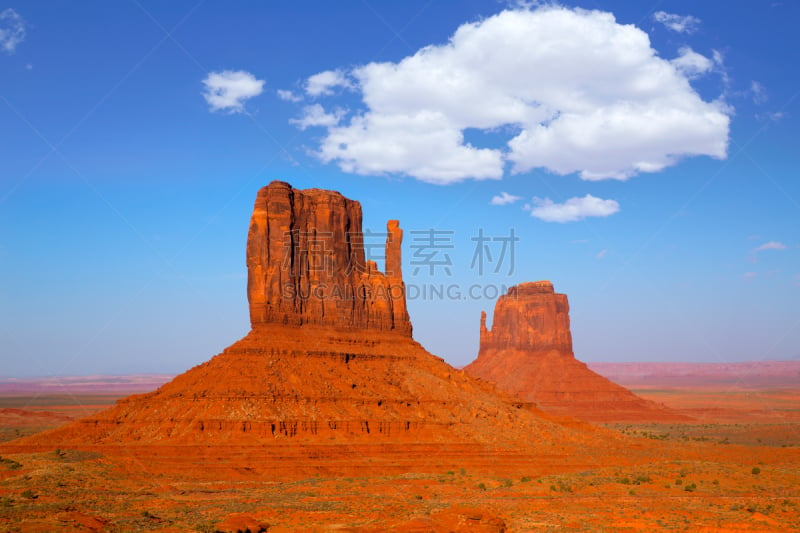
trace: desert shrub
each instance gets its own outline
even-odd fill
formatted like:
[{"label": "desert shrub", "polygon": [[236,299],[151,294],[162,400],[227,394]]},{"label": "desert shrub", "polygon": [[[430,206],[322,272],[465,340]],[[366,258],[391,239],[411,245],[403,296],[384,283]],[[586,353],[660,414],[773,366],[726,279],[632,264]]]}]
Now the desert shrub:
[{"label": "desert shrub", "polygon": [[485,484],[486,483],[479,483],[478,485],[478,489],[482,491],[488,490]]},{"label": "desert shrub", "polygon": [[5,458],[0,457],[0,464],[11,470],[15,470],[20,468],[23,466],[19,463],[11,459]]},{"label": "desert shrub", "polygon": [[638,475],[634,480],[634,484],[638,485],[642,483],[648,483],[652,482],[652,478],[648,475]]},{"label": "desert shrub", "polygon": [[504,479],[506,480],[503,480],[502,485],[504,487],[511,487],[513,484],[512,480],[508,479]]},{"label": "desert shrub", "polygon": [[557,487],[553,486],[551,486],[551,490],[555,490],[564,493],[572,493],[573,491],[572,487],[568,484],[563,481],[564,480],[560,480],[558,481],[558,485]]},{"label": "desert shrub", "polygon": [[527,476],[523,476],[520,481],[522,483],[526,483],[531,481],[531,478]]},{"label": "desert shrub", "polygon": [[38,498],[38,496],[34,491],[30,489],[27,489],[21,493],[21,497],[28,499],[34,499]]},{"label": "desert shrub", "polygon": [[0,497],[0,508],[8,508],[13,506],[13,501],[14,500],[9,497]]},{"label": "desert shrub", "polygon": [[203,522],[195,526],[195,530],[199,533],[216,533],[216,528],[213,522]]},{"label": "desert shrub", "polygon": [[696,485],[695,483],[691,483],[691,484],[685,486],[684,489],[687,492],[692,492],[696,490]]},{"label": "desert shrub", "polygon": [[753,467],[751,471],[751,472],[753,475],[757,475],[760,474],[761,470],[759,467]]},{"label": "desert shrub", "polygon": [[676,485],[682,485],[683,481],[681,478],[677,478],[679,479],[676,479],[675,484]]},{"label": "desert shrub", "polygon": [[618,481],[619,483],[625,485],[630,485],[631,483],[631,482],[630,478],[626,477],[618,479]]}]

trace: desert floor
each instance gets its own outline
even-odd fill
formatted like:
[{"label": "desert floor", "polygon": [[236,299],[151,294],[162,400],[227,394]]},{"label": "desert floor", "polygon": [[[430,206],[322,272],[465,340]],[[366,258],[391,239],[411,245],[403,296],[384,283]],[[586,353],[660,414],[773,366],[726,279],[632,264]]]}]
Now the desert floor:
[{"label": "desert floor", "polygon": [[639,388],[635,392],[696,417],[693,424],[614,424],[584,433],[587,439],[580,453],[554,448],[551,453],[529,456],[509,452],[485,453],[457,443],[433,446],[389,443],[349,445],[201,446],[84,447],[77,449],[20,448],[10,444],[11,439],[60,425],[110,405],[116,396],[99,394],[21,395],[0,397],[0,524],[1,531],[214,531],[214,524],[232,515],[249,517],[271,524],[270,531],[408,531],[408,521],[454,506],[480,508],[503,519],[511,531],[800,531],[800,390],[742,391],[728,389]]}]

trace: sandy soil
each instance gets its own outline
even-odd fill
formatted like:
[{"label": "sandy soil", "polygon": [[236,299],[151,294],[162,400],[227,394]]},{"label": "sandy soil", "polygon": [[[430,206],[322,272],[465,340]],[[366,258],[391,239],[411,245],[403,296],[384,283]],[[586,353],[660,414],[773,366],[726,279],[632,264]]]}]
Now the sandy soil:
[{"label": "sandy soil", "polygon": [[[758,391],[732,395],[731,390],[637,389],[636,393],[702,417],[692,424],[621,424],[608,426],[611,431],[588,431],[579,452],[559,448],[536,456],[480,450],[456,443],[423,446],[393,444],[235,446],[102,446],[65,449],[18,447],[8,441],[0,446],[0,531],[214,531],[214,525],[231,516],[243,516],[271,524],[270,531],[409,531],[411,521],[457,505],[487,510],[505,521],[508,531],[800,531],[800,390]],[[32,406],[29,399],[0,398],[2,430],[36,431],[64,423],[64,417],[104,406],[110,398],[76,395],[59,406],[52,397]]]}]

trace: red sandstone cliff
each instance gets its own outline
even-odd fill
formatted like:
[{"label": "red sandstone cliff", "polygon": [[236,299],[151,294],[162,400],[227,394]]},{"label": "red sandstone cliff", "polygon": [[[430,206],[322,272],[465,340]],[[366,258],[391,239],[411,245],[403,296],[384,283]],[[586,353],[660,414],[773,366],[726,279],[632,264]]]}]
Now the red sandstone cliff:
[{"label": "red sandstone cliff", "polygon": [[378,271],[376,262],[365,260],[361,205],[336,192],[317,189],[298,190],[283,182],[275,181],[258,192],[250,224],[247,247],[248,289],[251,323],[254,328],[262,324],[296,325],[315,324],[352,329],[388,330],[411,336],[411,326],[405,304],[405,290],[402,280],[400,249],[403,236],[397,221],[389,221],[386,236],[386,275]]},{"label": "red sandstone cliff", "polygon": [[464,368],[469,374],[493,382],[501,389],[533,402],[544,410],[597,422],[644,420],[684,420],[688,419],[656,403],[645,400],[594,372],[573,356],[567,295],[556,293],[549,280],[525,283],[512,287],[496,302],[492,330],[486,329],[486,312],[481,315],[480,349],[477,359]]},{"label": "red sandstone cliff", "polygon": [[[412,337],[402,280],[400,249],[403,234],[395,220],[388,223],[386,247],[386,275],[379,272],[374,263],[365,261],[360,204],[332,191],[294,189],[284,182],[274,182],[258,192],[250,227],[247,247],[248,291],[252,330],[220,354],[173,379],[154,392],[121,399],[115,407],[63,427],[27,438],[22,443],[45,446],[99,444],[261,444],[279,441],[341,443],[376,441],[431,444],[443,442],[534,447],[574,441],[573,433],[533,407],[459,371],[424,350]],[[354,298],[348,295],[349,288],[357,290]]]}]

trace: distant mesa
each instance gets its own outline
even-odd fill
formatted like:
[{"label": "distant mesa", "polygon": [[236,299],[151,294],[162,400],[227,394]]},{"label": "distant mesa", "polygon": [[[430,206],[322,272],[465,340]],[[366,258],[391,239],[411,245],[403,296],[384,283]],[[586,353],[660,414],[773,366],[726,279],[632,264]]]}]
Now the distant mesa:
[{"label": "distant mesa", "polygon": [[496,303],[491,331],[486,326],[486,313],[482,312],[480,326],[480,346],[478,358],[463,369],[469,374],[494,383],[501,389],[534,403],[543,410],[556,414],[573,416],[590,422],[635,421],[677,421],[690,419],[659,404],[643,399],[589,369],[585,364],[574,358],[567,296],[555,292],[550,281],[535,281],[512,286]]},{"label": "distant mesa", "polygon": [[153,392],[127,397],[110,409],[56,429],[15,442],[40,446],[188,444],[209,445],[287,443],[421,443],[466,443],[473,452],[482,446],[524,449],[574,442],[573,431],[526,403],[456,369],[424,350],[412,337],[401,270],[402,231],[396,221],[389,221],[385,237],[385,274],[379,271],[375,262],[366,260],[360,204],[330,190],[296,190],[287,183],[276,181],[259,190],[251,219],[247,247],[248,286],[251,332],[218,355],[180,375]]}]

